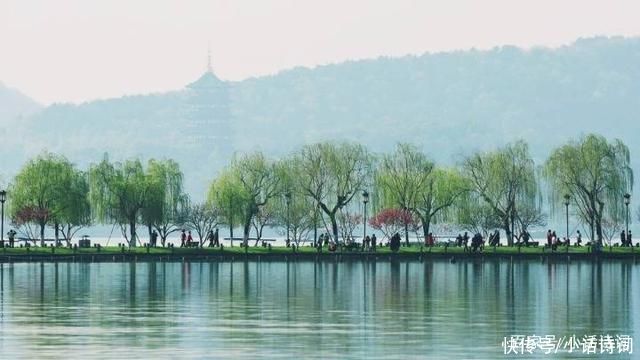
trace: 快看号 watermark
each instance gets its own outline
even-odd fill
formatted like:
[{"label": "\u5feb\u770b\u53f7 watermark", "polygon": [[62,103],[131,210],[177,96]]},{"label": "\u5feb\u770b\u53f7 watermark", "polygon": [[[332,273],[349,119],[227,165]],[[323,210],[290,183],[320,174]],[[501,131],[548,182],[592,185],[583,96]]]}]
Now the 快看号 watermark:
[{"label": "\u5feb\u770b\u53f7 watermark", "polygon": [[604,335],[588,335],[578,336],[574,335],[568,336],[542,335],[513,335],[503,338],[502,347],[505,355],[524,355],[537,353],[541,354],[574,353],[593,354],[633,354],[633,340],[632,336],[619,334],[613,335],[608,334]]}]

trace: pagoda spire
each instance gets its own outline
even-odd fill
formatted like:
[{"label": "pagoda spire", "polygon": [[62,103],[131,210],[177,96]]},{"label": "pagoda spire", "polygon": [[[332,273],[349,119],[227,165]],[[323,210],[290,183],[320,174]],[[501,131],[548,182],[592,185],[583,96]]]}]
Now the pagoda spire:
[{"label": "pagoda spire", "polygon": [[207,65],[207,72],[212,73],[213,73],[213,71],[211,59],[211,52],[210,45],[208,45]]}]

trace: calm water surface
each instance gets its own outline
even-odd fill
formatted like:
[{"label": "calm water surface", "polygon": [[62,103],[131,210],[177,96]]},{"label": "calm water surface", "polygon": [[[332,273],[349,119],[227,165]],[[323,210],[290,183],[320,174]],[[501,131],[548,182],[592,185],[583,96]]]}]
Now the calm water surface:
[{"label": "calm water surface", "polygon": [[[46,263],[0,264],[0,359],[89,358],[226,358],[230,357],[305,358],[483,358],[490,359],[503,357],[502,339],[512,334],[568,336],[572,334],[636,334],[640,332],[638,310],[640,303],[640,266],[631,261],[551,263],[536,261],[475,260],[454,262],[435,260],[422,262],[291,262],[93,263]],[[540,358],[571,357],[567,355],[544,356]],[[621,358],[609,355],[602,358]]]}]

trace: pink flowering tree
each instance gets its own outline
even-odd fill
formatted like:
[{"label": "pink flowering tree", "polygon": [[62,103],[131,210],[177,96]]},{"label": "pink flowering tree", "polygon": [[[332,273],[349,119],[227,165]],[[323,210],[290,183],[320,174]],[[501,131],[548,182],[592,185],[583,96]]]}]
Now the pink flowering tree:
[{"label": "pink flowering tree", "polygon": [[414,231],[420,228],[419,222],[410,211],[396,208],[388,208],[380,211],[368,221],[370,226],[374,229],[381,231],[386,238],[391,238],[395,233],[404,231],[405,227],[406,226]]}]

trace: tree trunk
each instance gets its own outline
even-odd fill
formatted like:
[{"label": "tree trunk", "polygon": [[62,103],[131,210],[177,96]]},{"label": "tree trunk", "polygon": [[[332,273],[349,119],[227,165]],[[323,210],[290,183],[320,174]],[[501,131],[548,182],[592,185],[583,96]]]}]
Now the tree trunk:
[{"label": "tree trunk", "polygon": [[44,237],[45,227],[45,223],[40,223],[40,233],[41,247],[44,247],[45,245]]},{"label": "tree trunk", "polygon": [[331,214],[329,214],[329,218],[332,226],[332,230],[334,238],[334,240],[337,244],[338,240],[338,225],[336,219],[335,213]]},{"label": "tree trunk", "polygon": [[603,235],[602,222],[602,215],[604,206],[603,202],[598,201],[598,211],[596,214],[596,226],[598,241],[599,245],[602,246]]},{"label": "tree trunk", "polygon": [[424,216],[426,217],[421,217],[421,219],[423,230],[423,242],[426,241],[427,238],[430,230],[430,217],[428,217]]},{"label": "tree trunk", "polygon": [[57,222],[56,224],[55,222],[54,227],[55,246],[58,246],[59,242],[59,226],[60,226]]},{"label": "tree trunk", "polygon": [[71,224],[67,224],[67,231],[65,235],[65,239],[67,246],[70,246],[71,242],[71,228],[72,228]]},{"label": "tree trunk", "polygon": [[405,241],[407,248],[409,245],[409,236],[408,225],[406,222],[404,227],[405,235]]},{"label": "tree trunk", "polygon": [[130,235],[131,237],[129,243],[129,247],[136,247],[136,224],[135,220],[130,220]]},{"label": "tree trunk", "polygon": [[512,242],[512,236],[510,222],[507,220],[506,220],[503,225],[503,229],[504,229],[506,234],[508,245],[511,246]]},{"label": "tree trunk", "polygon": [[248,239],[250,234],[251,222],[251,217],[249,216],[246,217],[243,229],[243,244],[246,248],[248,245]]},{"label": "tree trunk", "polygon": [[317,245],[317,218],[316,220],[314,216],[314,229],[313,242],[313,246],[316,247]]}]

